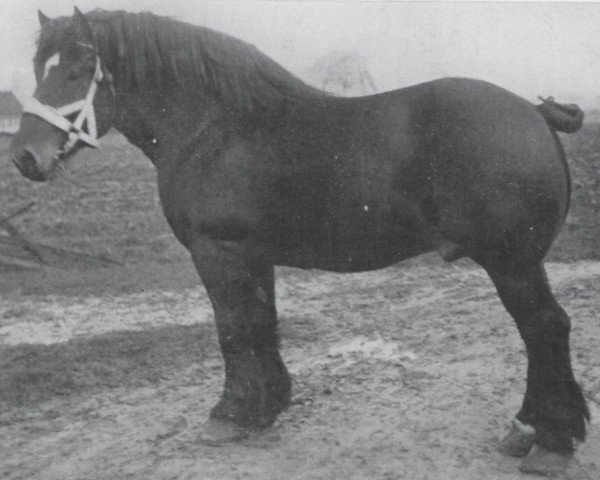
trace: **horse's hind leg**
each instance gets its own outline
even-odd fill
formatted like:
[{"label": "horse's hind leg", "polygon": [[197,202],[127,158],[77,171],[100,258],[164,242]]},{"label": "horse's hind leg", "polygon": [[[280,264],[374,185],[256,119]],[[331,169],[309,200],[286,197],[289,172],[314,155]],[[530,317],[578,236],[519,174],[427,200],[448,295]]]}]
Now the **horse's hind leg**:
[{"label": "horse's hind leg", "polygon": [[244,255],[244,247],[229,245],[225,248],[217,242],[206,241],[197,244],[192,250],[192,257],[213,305],[219,341],[225,365],[225,382],[222,396],[213,409],[201,435],[201,440],[210,444],[218,444],[243,438],[252,430],[269,427],[281,411],[289,405],[291,393],[291,384],[288,373],[279,353],[278,347],[277,326],[274,292],[274,267],[258,258],[250,258]]},{"label": "horse's hind leg", "polygon": [[589,415],[581,390],[574,378],[570,361],[569,346],[570,320],[551,292],[543,267],[539,265],[527,268],[522,265],[514,268],[504,265],[500,268],[487,269],[505,307],[515,320],[519,331],[525,343],[528,357],[527,386],[523,404],[516,417],[515,427],[503,441],[501,451],[518,456],[527,455],[521,465],[521,471],[541,473],[552,473],[565,467],[574,450],[574,439],[585,440],[585,421]]}]

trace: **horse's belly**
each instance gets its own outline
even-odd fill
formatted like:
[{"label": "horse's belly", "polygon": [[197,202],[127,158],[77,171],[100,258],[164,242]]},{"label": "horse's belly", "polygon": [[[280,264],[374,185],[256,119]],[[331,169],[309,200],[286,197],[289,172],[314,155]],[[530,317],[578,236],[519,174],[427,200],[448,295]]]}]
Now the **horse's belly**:
[{"label": "horse's belly", "polygon": [[429,225],[419,218],[389,218],[369,219],[369,208],[351,219],[347,218],[345,223],[335,219],[327,220],[318,232],[297,233],[280,245],[277,264],[305,268],[314,268],[331,271],[344,272],[355,272],[379,269],[393,264],[410,257],[432,250],[436,245]]}]

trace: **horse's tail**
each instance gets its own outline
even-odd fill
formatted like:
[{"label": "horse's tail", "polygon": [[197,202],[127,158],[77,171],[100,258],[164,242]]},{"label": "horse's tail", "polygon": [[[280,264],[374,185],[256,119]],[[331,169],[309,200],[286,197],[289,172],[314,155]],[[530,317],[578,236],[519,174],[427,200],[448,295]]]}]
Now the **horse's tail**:
[{"label": "horse's tail", "polygon": [[565,210],[564,216],[562,220],[565,221],[567,216],[570,209],[571,202],[572,188],[572,177],[567,159],[566,153],[557,133],[553,129],[552,133],[561,161],[565,174],[566,178],[567,190],[567,194]]},{"label": "horse's tail", "polygon": [[567,185],[567,202],[563,221],[565,220],[570,207],[572,188],[572,179],[564,148],[556,132],[573,133],[579,130],[583,126],[584,112],[575,104],[558,104],[551,96],[546,99],[539,97],[542,103],[536,106],[537,111],[542,115],[551,130],[565,172]]},{"label": "horse's tail", "polygon": [[567,133],[573,133],[579,130],[583,126],[584,112],[575,104],[558,104],[551,96],[546,99],[539,97],[543,102],[535,107],[543,117],[548,125],[552,130]]}]

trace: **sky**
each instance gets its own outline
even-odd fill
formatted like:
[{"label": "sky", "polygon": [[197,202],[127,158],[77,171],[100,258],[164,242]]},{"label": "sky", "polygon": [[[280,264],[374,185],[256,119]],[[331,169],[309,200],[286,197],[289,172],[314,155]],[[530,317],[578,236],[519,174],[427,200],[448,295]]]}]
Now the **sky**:
[{"label": "sky", "polygon": [[35,86],[31,60],[34,54],[36,34],[39,28],[37,10],[41,9],[48,17],[71,15],[75,5],[85,12],[95,8],[148,11],[226,32],[252,44],[299,77],[309,81],[311,68],[319,59],[335,51],[353,53],[364,59],[379,91],[390,90],[445,76],[460,76],[484,79],[506,88],[532,101],[539,95],[552,96],[563,102],[576,102],[587,108],[600,107],[600,3],[497,2],[317,1],[300,1],[248,0],[244,1],[160,0],[0,0],[0,90],[12,90],[22,99],[32,94]]}]

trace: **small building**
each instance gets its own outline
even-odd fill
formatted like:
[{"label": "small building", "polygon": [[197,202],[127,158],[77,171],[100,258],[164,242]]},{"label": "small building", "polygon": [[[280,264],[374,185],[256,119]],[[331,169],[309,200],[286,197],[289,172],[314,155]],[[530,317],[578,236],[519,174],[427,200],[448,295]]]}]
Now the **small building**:
[{"label": "small building", "polygon": [[0,91],[0,135],[12,135],[19,129],[19,121],[22,110],[22,106],[13,93],[8,91]]}]

